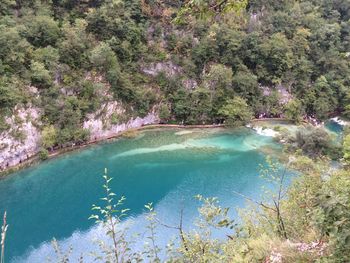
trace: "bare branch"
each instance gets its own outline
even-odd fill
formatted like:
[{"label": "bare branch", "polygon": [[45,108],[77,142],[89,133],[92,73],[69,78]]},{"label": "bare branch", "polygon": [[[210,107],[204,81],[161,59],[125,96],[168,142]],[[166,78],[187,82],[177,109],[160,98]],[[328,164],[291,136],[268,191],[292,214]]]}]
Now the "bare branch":
[{"label": "bare branch", "polygon": [[259,202],[243,194],[236,191],[233,191],[233,193],[242,197],[249,201],[250,201],[260,206],[262,206],[262,207],[273,211],[276,212],[276,210],[274,208],[270,207],[265,204],[261,202]]}]

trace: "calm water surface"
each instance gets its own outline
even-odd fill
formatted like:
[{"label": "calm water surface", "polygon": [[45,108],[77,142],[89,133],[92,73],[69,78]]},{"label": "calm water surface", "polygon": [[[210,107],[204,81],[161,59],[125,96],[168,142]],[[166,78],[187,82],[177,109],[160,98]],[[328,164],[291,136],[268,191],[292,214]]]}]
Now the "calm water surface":
[{"label": "calm water surface", "polygon": [[[133,232],[144,232],[144,204],[152,201],[161,220],[169,224],[176,224],[179,219],[179,211],[184,206],[185,229],[192,228],[193,219],[198,215],[197,210],[199,203],[193,198],[196,194],[218,197],[222,206],[238,207],[244,205],[244,200],[234,195],[232,190],[238,191],[258,199],[261,192],[260,188],[265,182],[258,177],[259,164],[264,163],[266,152],[279,151],[279,146],[274,143],[270,137],[260,136],[248,129],[230,130],[213,129],[201,130],[173,130],[144,131],[135,139],[121,139],[112,143],[93,146],[80,152],[71,153],[19,172],[0,181],[0,213],[7,209],[9,226],[6,253],[10,262],[41,262],[54,255],[49,241],[55,237],[64,248],[73,245],[73,257],[94,249],[92,240],[101,234],[101,229],[88,220],[92,204],[97,202],[103,195],[101,174],[106,166],[112,179],[111,185],[114,192],[127,197],[125,207],[132,209],[124,224],[129,223]],[[159,229],[159,243],[164,244],[175,232],[169,229]],[[141,246],[144,241],[141,234],[137,245]]]}]

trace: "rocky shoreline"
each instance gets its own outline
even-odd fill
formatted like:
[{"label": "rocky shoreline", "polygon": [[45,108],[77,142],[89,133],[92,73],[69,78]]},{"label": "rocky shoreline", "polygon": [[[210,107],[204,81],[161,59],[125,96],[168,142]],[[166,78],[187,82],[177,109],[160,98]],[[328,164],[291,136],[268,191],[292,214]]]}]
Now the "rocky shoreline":
[{"label": "rocky shoreline", "polygon": [[[136,131],[160,128],[179,128],[183,129],[200,128],[221,128],[226,126],[223,124],[199,125],[164,124],[160,124],[159,119],[155,114],[151,113],[143,118],[138,117],[130,120],[126,123],[111,126],[110,129],[100,132],[101,124],[95,121],[93,122],[84,122],[84,127],[92,129],[90,138],[87,142],[77,145],[73,144],[69,146],[54,150],[49,152],[48,158],[53,158],[62,154],[73,151],[85,148],[85,147],[121,137],[131,131]],[[12,162],[12,164],[5,167],[0,167],[0,178],[5,176],[11,173],[32,165],[37,163],[41,160],[38,155],[39,151],[35,152],[31,152],[31,154],[27,154],[25,159],[18,159],[17,162]],[[284,118],[262,118],[260,119],[252,119],[251,124],[267,121],[281,121],[290,122]],[[246,127],[255,129],[249,125]]]},{"label": "rocky shoreline", "polygon": [[[38,128],[35,126],[32,115],[27,115],[33,110],[29,109],[20,110],[24,112],[21,124],[17,125],[18,126],[12,125],[16,130],[20,130],[25,136],[25,140],[20,140],[13,137],[13,128],[6,132],[2,133],[0,137],[1,141],[0,154],[0,176],[29,165],[38,160],[38,155],[40,148],[41,135]],[[106,130],[101,119],[91,119],[84,122],[84,128],[88,129],[91,131],[89,140],[86,143],[79,145],[72,144],[62,148],[53,150],[49,153],[49,157],[58,155],[59,153],[69,151],[80,148],[84,146],[92,144],[116,137],[128,130],[135,129],[151,124],[155,124],[159,122],[159,118],[155,113],[150,113],[143,118],[138,117],[130,119],[128,122],[119,124],[111,125]],[[35,115],[38,119],[39,114]]]},{"label": "rocky shoreline", "polygon": [[[226,127],[222,124],[214,125],[186,125],[168,124],[148,123],[144,123],[139,126],[131,125],[127,123],[124,125],[125,129],[123,130],[121,129],[115,133],[110,133],[106,136],[95,137],[92,139],[82,144],[77,145],[73,145],[59,149],[54,150],[49,153],[48,158],[50,159],[61,155],[62,154],[85,148],[85,147],[96,144],[101,143],[121,137],[125,134],[132,130],[137,131],[150,129],[165,128],[180,128],[184,129],[195,128],[215,128]],[[40,162],[40,159],[37,152],[30,156],[26,159],[21,161],[16,164],[9,166],[5,167],[4,169],[0,169],[0,178],[19,170]]]}]

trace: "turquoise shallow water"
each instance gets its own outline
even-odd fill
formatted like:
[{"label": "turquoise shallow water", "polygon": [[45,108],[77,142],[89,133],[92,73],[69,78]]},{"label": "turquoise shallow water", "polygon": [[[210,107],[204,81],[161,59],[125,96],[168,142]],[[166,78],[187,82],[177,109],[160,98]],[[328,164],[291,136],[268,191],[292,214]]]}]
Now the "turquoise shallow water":
[{"label": "turquoise shallow water", "polygon": [[330,120],[325,123],[325,128],[334,133],[339,135],[340,134],[343,132],[343,126],[334,121]]},{"label": "turquoise shallow water", "polygon": [[[209,129],[205,130],[168,130],[144,131],[137,139],[121,139],[112,143],[93,146],[82,151],[64,155],[31,168],[19,172],[0,181],[0,213],[7,209],[9,226],[7,245],[7,258],[13,262],[41,262],[46,258],[52,256],[53,250],[48,242],[54,237],[60,241],[63,248],[73,245],[73,256],[93,248],[91,240],[102,232],[87,219],[91,213],[91,205],[103,196],[101,175],[105,167],[109,168],[109,176],[113,177],[112,186],[114,193],[128,197],[124,205],[131,209],[130,216],[125,222],[132,224],[131,231],[143,231],[144,221],[142,214],[146,203],[153,202],[161,220],[169,224],[178,222],[180,208],[184,207],[185,228],[190,230],[194,218],[197,214],[198,203],[192,196],[199,194],[219,197],[222,206],[244,206],[244,200],[234,195],[232,190],[239,191],[250,196],[259,198],[260,188],[265,182],[258,176],[259,164],[264,163],[265,157],[264,150],[270,147],[279,152],[279,146],[274,143],[270,137],[260,136],[248,129],[230,130]],[[160,229],[158,242],[163,243],[175,232],[169,229]],[[138,241],[140,246],[144,240],[140,237]]]}]

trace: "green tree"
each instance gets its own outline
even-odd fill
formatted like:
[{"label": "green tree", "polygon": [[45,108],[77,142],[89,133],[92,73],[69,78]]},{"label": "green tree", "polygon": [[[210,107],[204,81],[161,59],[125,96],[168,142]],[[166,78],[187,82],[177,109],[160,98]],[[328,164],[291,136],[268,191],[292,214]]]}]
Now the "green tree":
[{"label": "green tree", "polygon": [[252,117],[252,113],[250,108],[247,104],[245,100],[239,97],[235,97],[235,98],[227,100],[225,105],[219,109],[218,114],[228,125],[238,126],[243,125],[250,121]]},{"label": "green tree", "polygon": [[296,99],[291,99],[284,107],[284,113],[287,119],[292,121],[298,124],[299,123],[303,120],[302,119],[303,113],[304,113],[302,104],[300,100]]},{"label": "green tree", "polygon": [[246,6],[248,2],[247,0],[216,0],[212,1],[200,0],[185,0],[182,7],[180,11],[176,20],[178,23],[182,22],[185,18],[190,15],[203,19],[214,17],[218,15],[232,11],[237,12],[243,10]]},{"label": "green tree", "polygon": [[89,58],[90,58],[91,63],[98,69],[102,71],[106,71],[113,70],[120,71],[119,66],[117,58],[115,54],[111,48],[108,43],[102,42],[92,50]]},{"label": "green tree", "polygon": [[248,104],[255,109],[260,100],[261,102],[262,92],[258,85],[258,81],[257,76],[250,72],[248,68],[245,66],[240,66],[237,72],[234,74],[233,79],[233,86],[235,93],[236,93],[241,97],[245,99],[246,99]]},{"label": "green tree", "polygon": [[87,25],[87,21],[80,19],[74,20],[74,25],[67,22],[63,24],[62,29],[63,34],[63,38],[60,39],[60,43],[58,45],[60,56],[60,61],[67,64],[73,68],[77,69],[78,68],[86,67],[88,62],[88,57],[87,52],[91,46],[92,40],[86,29]]},{"label": "green tree", "polygon": [[0,14],[4,15],[8,15],[11,14],[12,10],[16,3],[16,1],[14,0],[3,0],[2,2],[1,0],[0,7]]},{"label": "green tree", "polygon": [[233,74],[232,69],[223,65],[219,64],[214,64],[216,65],[211,66],[208,73],[203,76],[203,87],[209,91],[211,104],[213,105],[214,111],[216,111],[222,107],[225,103],[228,98],[233,97],[234,93],[232,88]]},{"label": "green tree", "polygon": [[330,177],[330,179],[325,182],[316,197],[315,222],[320,229],[321,233],[329,239],[328,244],[331,248],[332,253],[325,257],[326,262],[346,262],[350,256],[350,204],[349,200],[350,192],[350,186],[349,171],[341,171]]},{"label": "green tree", "polygon": [[15,27],[11,27],[4,25],[0,24],[0,72],[5,73],[16,73],[20,78],[19,74],[23,72],[28,64],[30,53],[32,52],[32,48],[25,38],[21,37],[19,30]]},{"label": "green tree", "polygon": [[315,114],[317,118],[324,120],[324,119],[328,118],[329,114],[335,109],[335,102],[334,93],[329,82],[326,77],[322,75],[316,81],[313,86],[308,89],[307,90],[303,97],[304,103],[306,106],[306,112],[309,114]]},{"label": "green tree", "polygon": [[346,95],[345,99],[344,114],[346,117],[350,118],[350,93],[349,91]]},{"label": "green tree", "polygon": [[55,45],[60,36],[60,29],[57,22],[52,19],[51,17],[47,16],[33,16],[28,23],[25,30],[25,35],[28,41],[35,46],[40,47],[45,47],[50,45],[53,46]]},{"label": "green tree", "polygon": [[212,65],[208,73],[204,76],[203,80],[205,84],[203,84],[211,90],[215,90],[224,89],[224,90],[229,89],[232,87],[233,76],[232,69],[220,64]]},{"label": "green tree", "polygon": [[6,78],[0,78],[0,110],[9,110],[15,106],[15,105],[21,101],[21,97],[18,89],[13,85],[21,86],[17,83],[13,81]]},{"label": "green tree", "polygon": [[44,64],[39,62],[33,61],[32,60],[31,67],[31,79],[33,84],[42,87],[47,87],[51,85],[52,83],[52,78],[50,72],[46,69]]},{"label": "green tree", "polygon": [[51,125],[43,128],[42,135],[42,140],[41,144],[45,149],[50,148],[57,144],[57,133],[55,127],[52,125]]},{"label": "green tree", "polygon": [[183,88],[180,88],[172,97],[173,107],[173,111],[176,118],[183,123],[187,123],[187,121],[191,113],[192,104],[191,103],[188,98],[189,98],[189,92]]},{"label": "green tree", "polygon": [[170,107],[166,104],[162,104],[160,107],[159,112],[159,118],[162,120],[160,121],[165,123],[168,122],[169,119],[171,115],[169,108]]},{"label": "green tree", "polygon": [[36,49],[33,53],[33,60],[40,63],[44,64],[47,69],[51,71],[55,70],[57,67],[59,63],[59,53],[58,49],[54,48],[50,46],[46,46],[48,47],[40,48]]},{"label": "green tree", "polygon": [[324,129],[311,127],[308,127],[298,130],[295,136],[296,137],[291,140],[296,143],[297,149],[301,149],[305,154],[312,157],[316,157],[324,155],[329,155],[334,158],[334,154],[338,155],[338,149],[332,143],[330,136]]},{"label": "green tree", "polygon": [[211,119],[213,111],[213,107],[210,96],[210,91],[206,88],[200,87],[190,93],[190,100],[192,101],[191,110],[191,114],[192,122],[196,124],[196,123],[200,123],[204,124],[209,122]]},{"label": "green tree", "polygon": [[277,33],[270,36],[268,40],[263,42],[260,46],[261,51],[261,55],[263,59],[263,64],[264,68],[259,73],[259,67],[257,72],[258,76],[268,83],[276,84],[281,82],[284,77],[286,73],[293,65],[293,59],[292,61],[293,53],[288,40],[284,34],[280,33]]}]

